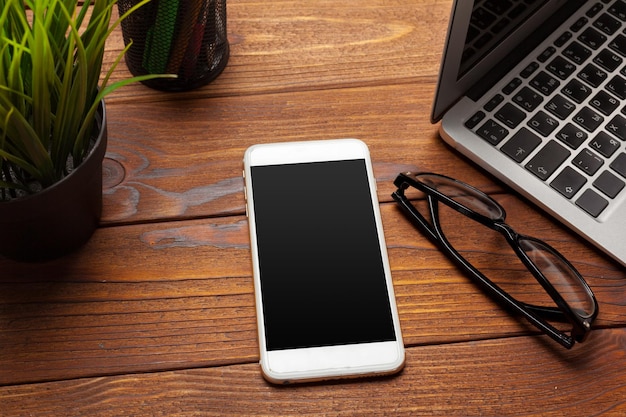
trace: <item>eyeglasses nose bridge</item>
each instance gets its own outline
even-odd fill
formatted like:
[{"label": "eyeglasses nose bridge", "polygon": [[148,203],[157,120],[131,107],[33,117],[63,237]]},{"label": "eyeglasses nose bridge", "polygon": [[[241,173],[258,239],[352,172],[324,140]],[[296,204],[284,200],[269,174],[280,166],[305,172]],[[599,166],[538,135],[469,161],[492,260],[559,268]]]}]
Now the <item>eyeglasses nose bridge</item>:
[{"label": "eyeglasses nose bridge", "polygon": [[507,237],[510,242],[516,242],[521,235],[517,232],[507,223],[502,219],[498,219],[491,222],[491,228]]}]

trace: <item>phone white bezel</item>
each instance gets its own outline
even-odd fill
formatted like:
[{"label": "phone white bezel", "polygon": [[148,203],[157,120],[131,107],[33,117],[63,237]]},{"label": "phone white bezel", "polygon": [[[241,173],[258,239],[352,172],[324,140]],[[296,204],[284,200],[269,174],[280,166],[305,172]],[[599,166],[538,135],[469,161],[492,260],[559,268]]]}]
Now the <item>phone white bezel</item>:
[{"label": "phone white bezel", "polygon": [[[244,156],[244,175],[248,217],[250,232],[258,330],[260,350],[260,363],[264,377],[274,383],[300,382],[336,378],[390,374],[399,371],[404,365],[405,355],[390,269],[382,225],[374,175],[367,145],[359,139],[336,139],[332,140],[278,143],[255,145],[247,149]],[[252,187],[251,166],[258,166],[330,161],[351,160],[360,159],[365,160],[375,221],[379,232],[379,241],[396,338],[395,341],[267,351],[266,344],[256,234],[253,191]]]}]

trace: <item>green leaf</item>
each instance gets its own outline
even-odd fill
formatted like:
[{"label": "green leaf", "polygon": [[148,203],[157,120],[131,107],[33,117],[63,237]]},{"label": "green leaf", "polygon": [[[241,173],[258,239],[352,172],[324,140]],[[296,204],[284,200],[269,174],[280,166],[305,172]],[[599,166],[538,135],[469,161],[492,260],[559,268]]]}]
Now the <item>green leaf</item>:
[{"label": "green leaf", "polygon": [[105,45],[111,34],[123,20],[151,0],[140,1],[115,21],[111,22],[116,0],[2,0],[3,6],[0,11],[0,200],[12,189],[28,189],[27,184],[36,179],[46,188],[67,174],[67,161],[72,159],[75,167],[88,152],[94,120],[99,104],[108,94],[130,83],[161,77],[157,75],[135,77],[109,84],[112,72],[119,64],[129,45],[116,58],[112,65],[105,72],[100,86]]}]

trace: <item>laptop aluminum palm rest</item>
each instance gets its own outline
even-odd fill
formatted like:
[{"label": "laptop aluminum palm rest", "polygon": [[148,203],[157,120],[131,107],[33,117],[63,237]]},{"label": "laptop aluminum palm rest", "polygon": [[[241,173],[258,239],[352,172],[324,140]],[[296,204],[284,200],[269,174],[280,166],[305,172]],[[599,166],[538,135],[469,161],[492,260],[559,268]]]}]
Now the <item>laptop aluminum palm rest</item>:
[{"label": "laptop aluminum palm rest", "polygon": [[431,119],[434,124],[441,120],[440,134],[447,143],[546,211],[622,264],[626,265],[626,106],[626,0],[454,0]]}]

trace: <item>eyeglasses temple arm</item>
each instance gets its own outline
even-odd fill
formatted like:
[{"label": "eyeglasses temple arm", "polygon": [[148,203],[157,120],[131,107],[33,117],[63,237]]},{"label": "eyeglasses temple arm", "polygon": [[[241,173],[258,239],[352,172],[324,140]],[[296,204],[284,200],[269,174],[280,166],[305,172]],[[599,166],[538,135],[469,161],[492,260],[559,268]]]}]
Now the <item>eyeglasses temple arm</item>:
[{"label": "eyeglasses temple arm", "polygon": [[409,218],[422,232],[426,233],[428,238],[434,242],[438,242],[439,238],[433,228],[423,216],[409,201],[407,197],[404,195],[402,187],[391,194],[392,198],[398,203],[405,212],[409,214]]},{"label": "eyeglasses temple arm", "polygon": [[550,320],[556,321],[567,322],[568,320],[565,314],[559,309],[555,307],[545,307],[533,305],[525,303],[521,303],[524,307],[545,319]]},{"label": "eyeglasses temple arm", "polygon": [[[399,187],[397,191],[392,193],[392,198],[401,205],[404,211],[410,214],[409,218],[419,229],[426,233],[428,238],[447,253],[459,267],[472,275],[477,283],[479,283],[488,294],[496,300],[503,302],[510,309],[516,312],[564,347],[568,349],[572,348],[574,344],[574,339],[564,334],[540,318],[544,314],[552,315],[556,312],[548,308],[542,308],[535,306],[529,306],[514,299],[505,293],[490,280],[472,266],[466,262],[464,258],[453,248],[449,244],[445,239],[437,230],[437,226],[429,224],[422,214],[412,205],[404,194],[402,185],[394,184]],[[429,206],[432,215],[436,215],[436,207],[432,198],[428,198]]]},{"label": "eyeglasses temple arm", "polygon": [[[568,349],[572,348],[575,342],[573,338],[561,332],[546,321],[546,318],[560,317],[561,319],[556,318],[559,322],[566,317],[561,312],[556,309],[539,307],[520,302],[505,292],[501,289],[481,272],[468,263],[449,243],[435,222],[434,229],[435,241],[461,269],[474,278],[474,282],[478,284],[495,300],[504,304],[504,306],[520,315],[561,345]],[[434,203],[431,202],[430,208],[434,216],[436,216]]]}]

